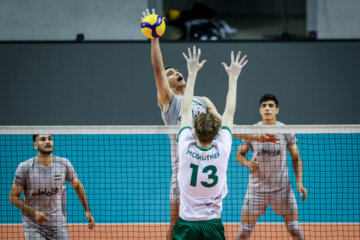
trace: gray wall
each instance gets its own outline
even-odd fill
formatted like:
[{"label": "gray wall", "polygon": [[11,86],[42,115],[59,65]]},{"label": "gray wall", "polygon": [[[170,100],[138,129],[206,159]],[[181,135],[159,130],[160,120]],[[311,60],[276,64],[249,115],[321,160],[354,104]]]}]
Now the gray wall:
[{"label": "gray wall", "polygon": [[360,1],[356,0],[344,0],[340,1],[336,0],[306,0],[307,18],[307,30],[308,32],[312,31],[317,33],[317,39],[360,39],[360,24],[359,26],[360,18],[359,12],[360,10]]},{"label": "gray wall", "polygon": [[156,0],[72,0],[50,1],[48,0],[0,0],[0,18],[1,40],[71,40],[75,39],[77,34],[81,33],[85,35],[85,39],[92,40],[143,40],[145,39],[140,30],[140,24],[143,10],[148,7],[155,7],[157,11],[161,13],[162,9],[162,0]]},{"label": "gray wall", "polygon": [[[133,125],[162,124],[159,108],[156,103],[156,91],[150,58],[150,42],[130,42],[38,43],[4,43],[0,44],[0,125]],[[209,60],[198,75],[198,80],[195,91],[196,95],[207,95],[215,104],[221,114],[224,109],[227,86],[227,77],[220,61],[230,63],[230,50],[241,50],[248,55],[249,62],[239,78],[237,109],[235,120],[236,124],[251,124],[260,119],[258,112],[258,101],[263,93],[275,93],[280,101],[280,111],[279,120],[289,124],[359,124],[360,114],[358,99],[360,86],[359,79],[359,70],[360,42],[350,41],[342,42],[248,42],[196,43],[202,50],[202,58]],[[186,76],[186,63],[180,53],[193,43],[185,42],[179,43],[161,42],[165,66],[175,66]]]},{"label": "gray wall", "polygon": [[215,10],[218,16],[227,16],[231,15],[235,16],[244,15],[277,15],[281,16],[283,10],[284,2],[287,7],[287,13],[290,15],[304,15],[306,11],[306,0],[239,0],[221,0],[223,1],[215,0],[188,0],[184,1],[172,0],[163,0],[164,5],[164,9],[175,8],[181,10],[191,10],[195,2],[199,2],[204,4]]}]

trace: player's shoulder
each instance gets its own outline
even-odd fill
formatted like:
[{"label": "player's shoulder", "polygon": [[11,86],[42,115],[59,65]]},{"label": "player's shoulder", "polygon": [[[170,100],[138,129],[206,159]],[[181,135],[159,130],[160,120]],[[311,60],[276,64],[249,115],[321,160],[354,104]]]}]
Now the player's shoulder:
[{"label": "player's shoulder", "polygon": [[259,122],[252,124],[255,126],[259,126],[263,125],[262,121],[259,121]]},{"label": "player's shoulder", "polygon": [[26,168],[31,168],[29,167],[33,166],[34,163],[36,159],[37,158],[33,157],[24,161],[19,164],[19,167]]},{"label": "player's shoulder", "polygon": [[172,95],[171,102],[173,102],[182,101],[183,97],[183,95],[179,95],[174,93]]},{"label": "player's shoulder", "polygon": [[282,123],[284,122],[276,121],[276,125],[279,126],[284,126],[286,124]]},{"label": "player's shoulder", "polygon": [[226,126],[221,126],[219,133],[220,134],[228,134],[229,133],[232,137],[232,133],[230,128]]},{"label": "player's shoulder", "polygon": [[[286,125],[282,122],[278,121],[277,120],[275,125],[277,126],[281,126]],[[262,126],[263,125],[262,121],[260,121],[256,123],[255,122],[254,126]]]},{"label": "player's shoulder", "polygon": [[192,130],[190,126],[185,126],[181,128],[178,133],[177,142],[179,139],[180,134],[182,136],[192,136],[193,134],[192,135]]},{"label": "player's shoulder", "polygon": [[218,142],[224,143],[229,142],[227,143],[231,144],[232,138],[232,133],[230,128],[226,126],[222,126],[219,131],[217,136],[215,137],[214,142],[215,143],[220,143]]},{"label": "player's shoulder", "polygon": [[64,165],[68,166],[67,165],[71,164],[71,162],[66,158],[58,156],[53,156],[54,163]]},{"label": "player's shoulder", "polygon": [[202,96],[194,96],[193,98],[193,102],[200,104],[201,104],[207,107],[208,104],[211,103],[210,99],[206,97]]}]

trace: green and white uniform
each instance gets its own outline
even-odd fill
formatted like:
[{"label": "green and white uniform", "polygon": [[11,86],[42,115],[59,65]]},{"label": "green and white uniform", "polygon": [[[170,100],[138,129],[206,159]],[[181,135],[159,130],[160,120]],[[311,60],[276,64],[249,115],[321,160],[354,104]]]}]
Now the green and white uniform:
[{"label": "green and white uniform", "polygon": [[[177,178],[178,168],[178,146],[176,141],[177,135],[173,134],[169,135],[171,147],[171,158],[172,174],[170,192],[170,201],[173,202],[179,203],[180,199],[179,189],[178,184]],[[165,125],[179,125],[181,120],[181,116],[182,102],[183,96],[179,95],[173,95],[168,111],[166,113],[162,113],[162,117]],[[192,103],[192,109],[193,121],[202,113],[206,113],[207,109],[207,104],[204,99],[198,96],[194,96]]]},{"label": "green and white uniform", "polygon": [[228,193],[227,182],[227,175],[226,175],[232,143],[232,135],[230,131],[227,127],[222,127],[218,135],[213,141],[212,147],[208,149],[201,149],[196,144],[196,137],[191,131],[191,127],[185,127],[180,130],[178,137],[179,153],[179,166],[178,179],[180,191],[180,204],[179,219],[175,225],[173,231],[174,235],[173,239],[225,239],[224,228],[221,221],[222,201]]},{"label": "green and white uniform", "polygon": [[38,224],[33,217],[23,213],[23,227],[26,240],[27,239],[59,239],[64,240],[69,239],[68,233],[66,228],[67,222],[67,216],[65,211],[66,201],[66,188],[65,181],[71,182],[77,178],[77,175],[70,161],[64,158],[53,156],[53,165],[46,167],[41,167],[36,157],[32,158],[19,164],[15,174],[14,183],[20,186],[24,189],[24,199],[25,203],[32,207],[45,213],[50,221]]},{"label": "green and white uniform", "polygon": [[[277,134],[280,144],[268,143],[262,143],[244,140],[246,141],[243,142],[250,146],[252,153],[252,160],[256,157],[258,158],[259,170],[251,172],[250,171],[248,189],[244,201],[242,210],[255,215],[261,215],[265,214],[267,206],[271,206],[276,215],[282,215],[291,213],[297,211],[297,206],[295,196],[290,184],[288,175],[287,156],[287,149],[297,142],[296,136],[293,134]],[[276,126],[285,125],[282,123],[277,121]],[[263,125],[261,121],[254,125]]]},{"label": "green and white uniform", "polygon": [[219,135],[213,141],[213,146],[208,149],[201,149],[196,144],[196,138],[192,133],[190,127],[182,129],[179,134],[179,167],[178,178],[180,190],[180,216],[183,220],[190,221],[199,221],[215,219],[221,217],[222,205],[222,200],[228,194],[227,181],[227,177],[226,173],[232,144],[232,136],[230,130],[224,126],[219,132]]}]

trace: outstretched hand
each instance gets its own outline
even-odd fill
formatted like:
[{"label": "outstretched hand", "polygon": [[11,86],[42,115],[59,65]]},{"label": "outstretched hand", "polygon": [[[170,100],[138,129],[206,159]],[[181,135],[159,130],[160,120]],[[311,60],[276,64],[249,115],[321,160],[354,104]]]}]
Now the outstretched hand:
[{"label": "outstretched hand", "polygon": [[[148,8],[144,10],[142,14],[143,14],[143,17],[140,19],[142,20],[149,15],[153,14],[157,14],[155,13],[155,9],[153,7],[151,14],[150,11]],[[162,17],[163,21],[165,18],[166,17]]]},{"label": "outstretched hand", "polygon": [[280,144],[278,136],[275,134],[264,134],[260,135],[258,140],[260,143],[264,143],[268,142],[276,144]]},{"label": "outstretched hand", "polygon": [[153,7],[152,12],[151,14],[148,8],[143,12],[143,17],[141,18],[142,20],[149,15],[154,14],[155,14],[155,10]]},{"label": "outstretched hand", "polygon": [[188,57],[184,52],[182,53],[187,63],[187,67],[189,74],[191,73],[195,73],[200,70],[203,66],[205,64],[206,60],[203,60],[200,64],[199,61],[201,53],[201,51],[199,47],[196,51],[196,47],[194,45],[192,54],[190,48],[188,48]]},{"label": "outstretched hand", "polygon": [[247,55],[244,55],[240,60],[241,51],[238,51],[238,53],[235,60],[234,59],[234,53],[235,52],[231,51],[231,62],[230,66],[227,66],[223,61],[222,64],[224,67],[230,78],[231,76],[237,78],[240,74],[243,67],[247,64],[248,60],[246,60]]}]

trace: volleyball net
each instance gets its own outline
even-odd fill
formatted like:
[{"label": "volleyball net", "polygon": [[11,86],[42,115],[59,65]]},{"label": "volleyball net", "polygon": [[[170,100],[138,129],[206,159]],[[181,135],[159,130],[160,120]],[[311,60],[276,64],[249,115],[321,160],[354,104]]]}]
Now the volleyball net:
[{"label": "volleyball net", "polygon": [[[0,127],[0,209],[0,239],[24,239],[22,225],[22,212],[9,202],[9,193],[13,182],[16,169],[20,163],[37,155],[37,151],[33,145],[32,134],[52,134],[54,145],[53,155],[66,158],[71,162],[79,178],[84,185],[92,214],[95,218],[96,228],[89,231],[83,208],[72,186],[66,182],[67,203],[66,208],[69,233],[72,239],[165,239],[166,233],[170,219],[170,212],[171,150],[169,135],[178,133],[179,126],[22,126]],[[304,202],[300,201],[301,197],[296,190],[296,180],[289,151],[287,161],[289,178],[297,200],[300,223],[307,239],[360,239],[360,125],[318,125],[294,126],[235,126],[232,134],[296,134],[298,147],[303,164],[303,184],[309,195]],[[227,173],[227,181],[229,192],[223,202],[222,220],[224,224],[227,238],[233,240],[241,222],[241,210],[248,185],[249,169],[236,162],[236,151],[242,143],[241,139],[233,137],[233,143]],[[260,216],[251,239],[290,239],[281,216],[276,216],[269,206],[264,216]],[[248,160],[251,155],[251,150],[247,155]]]}]

